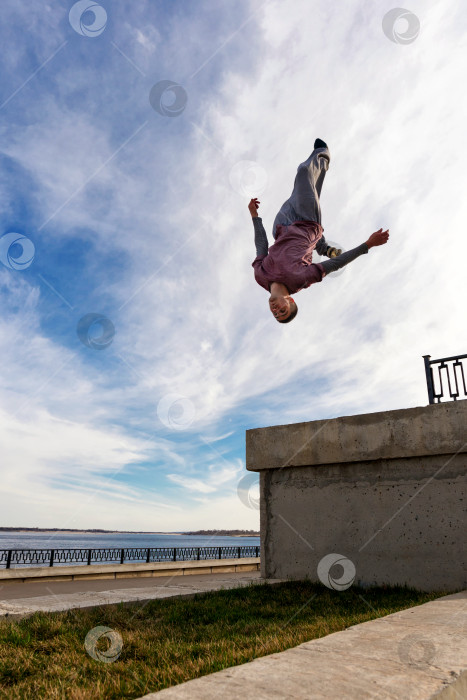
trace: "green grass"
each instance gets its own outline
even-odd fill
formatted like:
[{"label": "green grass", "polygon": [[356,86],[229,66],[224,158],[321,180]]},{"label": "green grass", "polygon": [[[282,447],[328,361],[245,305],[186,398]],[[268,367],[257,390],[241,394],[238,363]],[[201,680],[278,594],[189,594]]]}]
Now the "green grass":
[{"label": "green grass", "polygon": [[[306,582],[289,582],[277,585],[251,585],[245,588],[207,593],[188,599],[169,599],[55,613],[35,613],[32,617],[16,620],[1,619],[0,624],[0,698],[37,698],[79,700],[101,698],[133,698],[283,650],[356,624],[435,599],[442,593],[423,593],[405,588],[383,588],[361,589],[354,587],[342,592],[331,591],[323,586]],[[121,635],[124,645],[119,658],[110,664],[95,660],[85,650],[84,641],[88,632],[96,626],[110,627]],[[97,644],[97,650],[105,651],[110,643],[102,638]]]}]

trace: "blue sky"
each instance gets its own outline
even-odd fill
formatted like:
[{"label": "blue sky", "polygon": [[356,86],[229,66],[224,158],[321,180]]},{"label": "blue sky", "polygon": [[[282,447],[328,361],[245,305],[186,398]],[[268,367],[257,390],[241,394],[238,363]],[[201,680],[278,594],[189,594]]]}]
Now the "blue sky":
[{"label": "blue sky", "polygon": [[[465,236],[465,34],[460,0],[434,5],[413,1],[405,8],[418,18],[421,30],[405,44],[387,38],[381,22],[393,3],[304,1],[100,1],[95,15],[72,2],[3,1],[2,6],[1,136],[0,341],[3,360],[0,391],[2,462],[2,525],[172,531],[201,528],[258,528],[259,512],[238,495],[238,482],[245,478],[245,429],[423,405],[427,402],[422,355],[440,357],[466,353],[465,303],[466,277],[462,264]],[[290,194],[297,165],[310,155],[317,135],[330,144],[331,160],[321,199],[325,237],[348,250],[380,228],[390,228],[390,242],[298,295],[299,314],[293,324],[279,325],[269,313],[266,292],[255,282],[251,265],[255,255],[248,200],[257,195],[269,240],[275,213]],[[76,327],[91,314],[105,320],[107,333],[99,342],[101,325],[94,323],[80,340]],[[398,37],[407,30],[407,19],[393,24]],[[171,81],[179,92],[161,91],[161,81]],[[254,494],[255,476],[245,481]]]}]

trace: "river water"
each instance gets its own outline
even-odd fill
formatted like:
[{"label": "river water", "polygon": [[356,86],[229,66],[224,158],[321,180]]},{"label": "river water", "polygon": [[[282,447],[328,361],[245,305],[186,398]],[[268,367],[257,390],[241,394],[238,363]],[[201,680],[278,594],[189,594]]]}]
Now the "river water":
[{"label": "river water", "polygon": [[[81,549],[151,547],[181,547],[260,546],[260,538],[256,537],[213,536],[203,535],[112,533],[71,533],[49,532],[14,532],[2,531],[0,535],[0,550],[17,549],[44,549],[77,548]],[[60,565],[57,561],[56,565]]]}]

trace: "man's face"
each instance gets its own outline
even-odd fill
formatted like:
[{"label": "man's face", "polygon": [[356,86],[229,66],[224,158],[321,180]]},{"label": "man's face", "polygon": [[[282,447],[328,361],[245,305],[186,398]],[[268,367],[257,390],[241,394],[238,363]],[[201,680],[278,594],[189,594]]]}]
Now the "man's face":
[{"label": "man's face", "polygon": [[290,296],[276,295],[271,295],[269,299],[269,303],[270,309],[276,320],[281,321],[287,319],[291,312],[293,307],[294,300]]}]

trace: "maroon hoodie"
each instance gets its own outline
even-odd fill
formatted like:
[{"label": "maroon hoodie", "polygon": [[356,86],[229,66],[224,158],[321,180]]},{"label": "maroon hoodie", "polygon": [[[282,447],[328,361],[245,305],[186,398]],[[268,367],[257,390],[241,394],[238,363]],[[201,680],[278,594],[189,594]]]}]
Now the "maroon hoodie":
[{"label": "maroon hoodie", "polygon": [[[277,225],[275,243],[270,247],[265,255],[259,254],[252,264],[257,283],[270,292],[271,282],[279,282],[286,286],[289,294],[293,294],[323,279],[325,271],[321,263],[312,263],[312,255],[318,241],[323,235],[323,228],[319,223],[310,221],[296,221],[289,225]],[[267,237],[260,217],[253,217],[255,233],[261,237],[263,232],[266,245],[262,250],[267,251]]]}]

